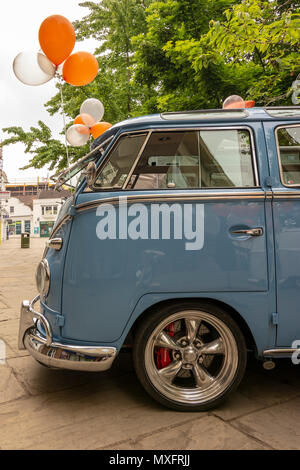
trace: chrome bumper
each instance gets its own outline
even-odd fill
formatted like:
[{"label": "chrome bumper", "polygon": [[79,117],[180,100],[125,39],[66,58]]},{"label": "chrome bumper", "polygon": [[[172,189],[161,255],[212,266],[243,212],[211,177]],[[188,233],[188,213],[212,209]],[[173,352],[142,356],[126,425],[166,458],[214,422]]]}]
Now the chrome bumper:
[{"label": "chrome bumper", "polygon": [[[117,354],[117,349],[112,347],[86,346],[81,346],[69,345],[53,342],[51,326],[45,316],[33,309],[34,305],[40,298],[39,294],[31,302],[27,301],[23,301],[21,307],[21,313],[19,329],[19,349],[26,349],[36,360],[49,367],[75,370],[92,371],[104,371],[110,368]],[[46,333],[46,337],[41,335],[36,326],[37,321],[41,322]]]}]

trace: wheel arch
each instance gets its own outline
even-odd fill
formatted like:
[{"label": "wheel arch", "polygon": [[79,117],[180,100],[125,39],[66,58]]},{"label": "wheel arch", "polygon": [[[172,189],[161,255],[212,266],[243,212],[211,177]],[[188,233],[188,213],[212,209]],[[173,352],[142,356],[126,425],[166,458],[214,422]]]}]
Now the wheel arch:
[{"label": "wheel arch", "polygon": [[187,307],[191,304],[199,303],[199,308],[204,302],[206,305],[210,305],[218,307],[226,311],[238,325],[244,337],[246,344],[247,348],[255,353],[257,352],[257,346],[252,333],[246,321],[238,311],[228,304],[216,299],[212,298],[200,297],[194,298],[177,298],[164,300],[157,302],[144,310],[140,314],[135,320],[131,326],[125,342],[126,343],[130,342],[130,338],[134,337],[135,332],[141,322],[147,317],[154,311],[161,307],[164,307],[178,303],[185,303]]}]

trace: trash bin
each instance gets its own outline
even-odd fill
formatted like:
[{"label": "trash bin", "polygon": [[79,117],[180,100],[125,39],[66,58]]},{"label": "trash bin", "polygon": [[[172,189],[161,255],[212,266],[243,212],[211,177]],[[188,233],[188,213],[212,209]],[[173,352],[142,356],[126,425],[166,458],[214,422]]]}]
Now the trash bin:
[{"label": "trash bin", "polygon": [[21,248],[29,248],[30,246],[30,234],[25,232],[21,234]]}]

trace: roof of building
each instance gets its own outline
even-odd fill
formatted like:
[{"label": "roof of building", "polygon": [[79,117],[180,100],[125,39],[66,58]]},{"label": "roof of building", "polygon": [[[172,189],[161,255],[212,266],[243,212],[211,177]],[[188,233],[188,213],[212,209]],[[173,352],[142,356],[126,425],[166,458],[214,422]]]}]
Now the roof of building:
[{"label": "roof of building", "polygon": [[59,190],[42,190],[37,194],[36,199],[56,199],[67,198],[71,196],[71,192],[67,190],[57,191]]},{"label": "roof of building", "polygon": [[31,208],[32,211],[33,207],[33,201],[36,197],[33,195],[16,195],[12,197],[14,197],[20,201],[22,203],[27,206]]}]

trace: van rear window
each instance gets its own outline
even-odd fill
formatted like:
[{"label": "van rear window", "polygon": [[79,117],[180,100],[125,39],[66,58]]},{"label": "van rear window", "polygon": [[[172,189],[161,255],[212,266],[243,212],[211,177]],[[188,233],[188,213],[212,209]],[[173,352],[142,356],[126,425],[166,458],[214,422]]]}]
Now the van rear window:
[{"label": "van rear window", "polygon": [[278,149],[280,165],[281,179],[283,184],[289,186],[300,186],[300,124],[299,126],[283,127],[277,129],[277,137]]}]

